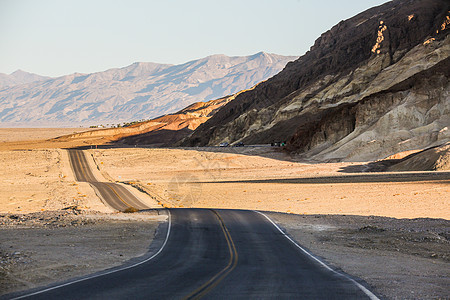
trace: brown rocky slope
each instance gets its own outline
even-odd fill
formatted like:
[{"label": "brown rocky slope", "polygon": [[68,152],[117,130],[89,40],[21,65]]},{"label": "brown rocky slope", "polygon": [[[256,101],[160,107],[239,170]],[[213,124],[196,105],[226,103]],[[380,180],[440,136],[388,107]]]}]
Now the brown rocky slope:
[{"label": "brown rocky slope", "polygon": [[450,125],[449,69],[450,39],[448,34],[450,25],[450,3],[443,0],[397,0],[368,10],[350,19],[341,22],[322,35],[305,55],[287,65],[283,71],[250,91],[242,94],[224,107],[212,118],[203,124],[184,142],[184,146],[215,145],[221,142],[268,143],[275,141],[288,141],[287,149],[308,158],[324,161],[360,161],[380,159],[401,151],[426,148],[446,143],[450,140],[448,129]]},{"label": "brown rocky slope", "polygon": [[204,102],[196,102],[183,109],[178,112],[135,124],[125,127],[93,130],[62,136],[51,140],[57,142],[79,141],[83,144],[96,145],[104,144],[131,145],[150,145],[157,146],[174,144],[192,133],[198,126],[206,121],[210,118],[223,106],[236,98],[234,97],[247,90],[244,90],[232,95],[217,99]]}]

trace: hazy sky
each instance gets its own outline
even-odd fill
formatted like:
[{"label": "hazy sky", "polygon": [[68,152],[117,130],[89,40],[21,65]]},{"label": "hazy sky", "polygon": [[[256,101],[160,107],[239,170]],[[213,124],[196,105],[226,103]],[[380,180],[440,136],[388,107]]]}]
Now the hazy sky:
[{"label": "hazy sky", "polygon": [[76,72],[89,73],[116,67],[122,67],[138,61],[179,64],[213,54],[225,54],[231,56],[249,55],[262,51],[286,55],[303,55],[320,35],[337,23],[369,8],[387,2],[386,0],[225,0],[221,1],[207,0],[0,0],[0,73],[10,73],[18,69],[49,76],[58,76]]}]

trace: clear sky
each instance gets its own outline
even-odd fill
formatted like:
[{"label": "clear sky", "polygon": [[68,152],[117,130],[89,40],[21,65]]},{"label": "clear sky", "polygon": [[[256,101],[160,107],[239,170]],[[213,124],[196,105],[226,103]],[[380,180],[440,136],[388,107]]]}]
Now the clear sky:
[{"label": "clear sky", "polygon": [[369,8],[387,2],[386,0],[222,0],[61,0],[0,0],[0,73],[10,73],[18,69],[43,75],[56,76],[77,72],[88,73],[126,66],[134,62],[152,62],[178,64],[213,54],[225,54],[231,56],[249,55],[262,51],[279,54],[300,56],[305,53],[319,36],[341,20],[347,19]]}]

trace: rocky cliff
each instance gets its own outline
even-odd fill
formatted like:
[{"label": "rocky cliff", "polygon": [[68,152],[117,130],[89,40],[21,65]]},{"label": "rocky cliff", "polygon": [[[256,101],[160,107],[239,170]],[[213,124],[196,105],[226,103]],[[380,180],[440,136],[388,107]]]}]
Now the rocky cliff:
[{"label": "rocky cliff", "polygon": [[267,143],[288,140],[287,150],[297,153],[305,157],[325,161],[349,160],[358,161],[382,158],[396,152],[427,147],[445,143],[450,139],[448,128],[450,124],[449,70],[450,38],[448,34],[450,25],[450,3],[443,0],[397,0],[368,10],[350,19],[341,22],[322,35],[305,55],[287,65],[283,71],[251,91],[242,94],[223,108],[212,118],[200,126],[184,144],[189,145],[214,145],[222,142]]}]

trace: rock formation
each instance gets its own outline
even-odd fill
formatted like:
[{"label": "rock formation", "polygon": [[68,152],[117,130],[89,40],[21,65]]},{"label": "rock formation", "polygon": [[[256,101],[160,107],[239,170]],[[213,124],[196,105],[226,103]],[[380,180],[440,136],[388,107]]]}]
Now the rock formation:
[{"label": "rock formation", "polygon": [[450,24],[450,2],[443,0],[396,0],[368,10],[338,24],[318,38],[309,51],[297,60],[288,64],[283,71],[250,91],[242,94],[224,107],[212,118],[203,124],[183,144],[187,146],[204,145],[216,145],[221,142],[268,143],[275,141],[288,141],[286,149],[309,159],[324,161],[361,161],[379,159],[401,151],[424,148],[442,144],[450,140],[449,64],[450,44],[449,30]]},{"label": "rock formation", "polygon": [[210,118],[223,106],[235,99],[235,97],[244,91],[239,92],[239,93],[206,102],[197,102],[173,114],[170,114],[147,121],[139,122],[129,126],[123,127],[94,130],[62,136],[52,140],[57,141],[80,141],[86,145],[102,145],[106,144],[125,145],[145,145],[160,146],[173,145],[189,135],[201,124]]}]

